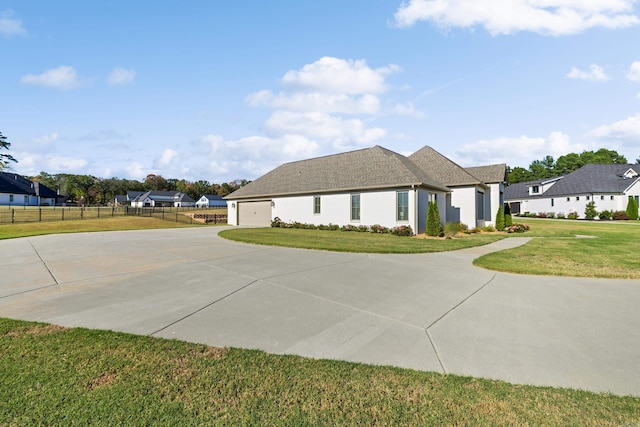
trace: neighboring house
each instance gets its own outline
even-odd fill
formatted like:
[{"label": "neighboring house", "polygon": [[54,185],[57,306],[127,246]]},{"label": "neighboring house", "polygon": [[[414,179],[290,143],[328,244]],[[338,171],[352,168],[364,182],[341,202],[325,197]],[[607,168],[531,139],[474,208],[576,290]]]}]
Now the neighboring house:
[{"label": "neighboring house", "polygon": [[109,201],[109,205],[114,207],[125,206],[130,206],[132,201],[145,192],[141,191],[127,191],[127,195],[117,195]]},{"label": "neighboring house", "polygon": [[565,213],[576,212],[583,218],[586,206],[591,201],[595,202],[596,210],[624,211],[627,206],[629,197],[634,197],[637,202],[640,197],[640,165],[622,164],[588,164],[575,171],[564,176],[513,184],[505,187],[505,203],[509,203],[512,213],[522,213],[527,212],[536,213]]},{"label": "neighboring house", "polygon": [[369,225],[379,224],[388,227],[408,225],[417,233],[425,232],[428,203],[433,200],[438,203],[441,223],[452,221],[461,221],[472,227],[492,224],[491,213],[499,208],[506,166],[500,165],[477,169],[491,178],[492,183],[486,183],[429,147],[424,148],[411,156],[407,157],[379,146],[371,148],[284,164],[225,197],[228,206],[229,224],[267,226],[276,216],[282,220],[316,224]]},{"label": "neighboring house", "polygon": [[216,195],[204,194],[195,204],[195,206],[200,208],[209,207],[217,207],[221,208],[227,206],[227,203],[223,196]]},{"label": "neighboring house", "polygon": [[187,195],[181,192],[171,191],[159,191],[153,190],[140,194],[131,201],[131,206],[136,208],[151,207],[191,207],[195,206],[195,201]]},{"label": "neighboring house", "polygon": [[0,205],[21,206],[54,206],[64,200],[55,191],[44,185],[38,182],[33,182],[22,176],[14,173],[0,172]]}]

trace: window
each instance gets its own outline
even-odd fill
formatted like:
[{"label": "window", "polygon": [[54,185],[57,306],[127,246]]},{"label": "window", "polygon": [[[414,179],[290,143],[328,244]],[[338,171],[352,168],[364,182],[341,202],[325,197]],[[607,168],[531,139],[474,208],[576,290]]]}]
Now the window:
[{"label": "window", "polygon": [[354,221],[359,221],[360,219],[360,194],[352,194],[351,197],[351,220]]},{"label": "window", "polygon": [[569,202],[570,200],[569,196],[568,198],[567,196],[566,201]]},{"label": "window", "polygon": [[614,195],[610,196],[610,200],[614,200],[614,196],[612,196]]},{"label": "window", "polygon": [[11,204],[14,200],[14,195],[9,195],[9,201]]},{"label": "window", "polygon": [[586,200],[589,201],[590,200],[590,196],[586,196]]},{"label": "window", "polygon": [[409,203],[409,196],[407,190],[402,192],[397,192],[397,221],[408,221]]},{"label": "window", "polygon": [[551,202],[551,206],[554,207],[554,200],[552,197]]},{"label": "window", "polygon": [[314,202],[313,213],[316,214],[320,214],[321,212],[321,207],[320,196],[314,196]]},{"label": "window", "polygon": [[601,195],[600,198],[600,200],[604,200],[604,195]]},{"label": "window", "polygon": [[29,197],[25,195],[24,198],[24,204],[27,205],[28,205],[28,203]]},{"label": "window", "polygon": [[539,186],[537,185],[531,187],[531,193],[534,194],[538,194],[539,192]]},{"label": "window", "polygon": [[579,201],[580,200],[580,196],[576,196],[576,201]]},{"label": "window", "polygon": [[476,209],[477,213],[477,219],[479,220],[483,220],[484,218],[484,193],[480,192],[477,192],[477,205]]}]

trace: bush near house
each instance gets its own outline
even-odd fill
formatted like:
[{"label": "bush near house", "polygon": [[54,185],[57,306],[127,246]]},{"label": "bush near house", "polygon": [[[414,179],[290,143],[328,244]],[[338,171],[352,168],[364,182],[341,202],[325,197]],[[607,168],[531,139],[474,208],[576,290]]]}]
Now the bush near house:
[{"label": "bush near house", "polygon": [[439,210],[437,202],[433,201],[429,203],[427,217],[426,234],[430,236],[440,236],[442,233],[442,227],[440,223],[440,219]]},{"label": "bush near house", "polygon": [[579,218],[579,214],[576,212],[570,212],[567,214],[567,218],[570,219],[575,220]]},{"label": "bush near house", "polygon": [[628,214],[624,211],[617,211],[613,213],[613,219],[616,220],[629,220],[631,219]]},{"label": "bush near house", "polygon": [[525,224],[516,223],[511,226],[512,227],[507,228],[507,232],[510,233],[523,233],[527,231],[530,229],[529,225]]},{"label": "bush near house", "polygon": [[513,221],[511,213],[505,213],[505,227],[509,227],[513,225]]},{"label": "bush near house", "polygon": [[468,226],[465,224],[458,222],[449,222],[444,225],[444,236],[447,238],[451,238],[455,236],[456,234],[465,232],[468,230]]},{"label": "bush near house", "polygon": [[609,210],[604,210],[599,213],[598,214],[598,218],[601,220],[611,220],[613,217],[613,212]]},{"label": "bush near house", "polygon": [[556,214],[556,218],[559,219],[565,219],[566,217],[564,213],[563,212],[559,212]]},{"label": "bush near house", "polygon": [[271,223],[272,228],[306,229],[313,230],[320,230],[354,232],[367,232],[385,234],[392,234],[398,236],[411,236],[414,234],[412,228],[408,225],[403,225],[392,228],[385,227],[377,224],[371,226],[361,225],[348,225],[340,226],[336,224],[330,224],[326,225],[322,224],[318,225],[296,222],[287,222],[283,221],[277,216]]},{"label": "bush near house", "polygon": [[504,230],[505,226],[505,217],[504,210],[502,206],[499,206],[496,216],[495,223],[495,228],[500,231]]},{"label": "bush near house", "polygon": [[639,209],[638,204],[634,197],[630,196],[628,202],[627,208],[626,209],[626,213],[629,217],[631,219],[638,219],[638,214]]},{"label": "bush near house", "polygon": [[588,220],[592,220],[597,216],[596,205],[594,201],[590,201],[590,202],[586,204],[585,211],[585,218]]}]

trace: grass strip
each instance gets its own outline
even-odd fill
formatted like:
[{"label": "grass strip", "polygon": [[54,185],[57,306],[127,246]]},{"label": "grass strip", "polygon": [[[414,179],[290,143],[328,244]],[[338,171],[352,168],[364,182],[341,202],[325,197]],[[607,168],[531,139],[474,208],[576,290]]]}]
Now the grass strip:
[{"label": "grass strip", "polygon": [[331,425],[579,425],[583,426],[634,425],[640,420],[640,398],[556,388],[514,385],[504,382],[337,361],[307,359],[297,356],[272,355],[253,350],[223,349],[171,340],[79,328],[67,329],[55,326],[0,318],[0,402],[0,425]]},{"label": "grass strip", "polygon": [[357,232],[273,228],[237,228],[219,232],[219,236],[231,240],[249,243],[276,246],[345,252],[374,253],[424,253],[449,251],[484,245],[505,238],[505,234],[496,233],[468,235],[460,238],[448,239],[423,239],[382,234]]}]

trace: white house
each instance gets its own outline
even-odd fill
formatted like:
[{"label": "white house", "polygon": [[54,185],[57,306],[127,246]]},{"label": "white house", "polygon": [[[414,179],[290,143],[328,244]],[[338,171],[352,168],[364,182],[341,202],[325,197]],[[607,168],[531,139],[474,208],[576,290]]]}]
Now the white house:
[{"label": "white house", "polygon": [[131,201],[131,206],[136,208],[151,207],[191,207],[195,206],[195,201],[187,195],[183,193],[174,191],[159,191],[153,190],[140,194]]},{"label": "white house", "polygon": [[587,203],[594,201],[597,211],[624,211],[628,204],[629,197],[634,197],[638,201],[640,197],[640,165],[622,164],[588,164],[573,172],[561,177],[551,178],[513,184],[505,187],[505,203],[509,203],[512,213],[565,213],[576,212],[583,218]]},{"label": "white house", "polygon": [[[268,226],[275,216],[286,222],[293,221],[316,224],[359,225],[382,225],[386,227],[409,225],[417,233],[425,232],[428,203],[433,200],[438,203],[442,223],[449,221],[463,221],[470,227],[481,226],[493,223],[490,216],[498,207],[502,200],[501,192],[506,170],[505,164],[478,168],[479,172],[491,177],[490,184],[483,181],[429,147],[407,157],[379,146],[284,164],[227,196],[229,225]],[[457,184],[451,188],[446,182]]]},{"label": "white house", "polygon": [[203,194],[199,200],[195,202],[195,206],[201,208],[209,207],[220,208],[226,207],[227,203],[223,196],[217,195]]},{"label": "white house", "polygon": [[33,182],[22,176],[14,173],[0,172],[0,205],[17,206],[55,206],[61,198],[55,191],[38,182]]}]

